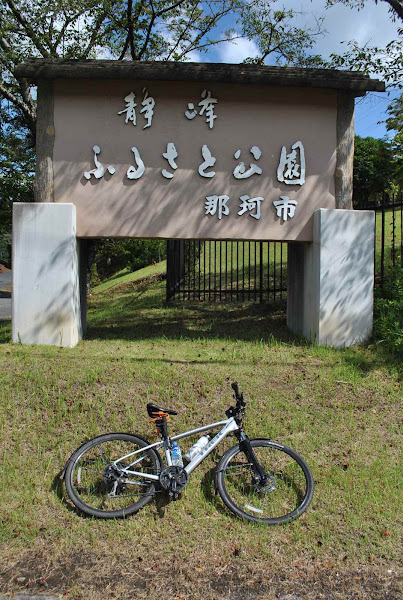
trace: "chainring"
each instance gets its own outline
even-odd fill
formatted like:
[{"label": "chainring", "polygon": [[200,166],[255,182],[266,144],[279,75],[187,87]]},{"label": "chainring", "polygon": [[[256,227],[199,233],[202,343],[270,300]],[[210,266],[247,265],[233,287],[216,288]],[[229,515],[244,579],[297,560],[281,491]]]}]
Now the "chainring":
[{"label": "chainring", "polygon": [[177,466],[168,466],[161,472],[160,477],[160,483],[162,488],[170,492],[179,492],[187,485],[188,481],[188,475],[186,471],[183,467]]}]

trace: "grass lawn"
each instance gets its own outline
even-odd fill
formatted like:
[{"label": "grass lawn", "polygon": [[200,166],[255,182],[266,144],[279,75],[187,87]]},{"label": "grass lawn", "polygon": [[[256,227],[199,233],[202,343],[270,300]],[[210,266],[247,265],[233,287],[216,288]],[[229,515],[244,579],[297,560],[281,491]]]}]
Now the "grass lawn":
[{"label": "grass lawn", "polygon": [[[313,347],[292,336],[286,329],[283,310],[270,311],[267,306],[211,303],[164,305],[165,281],[155,278],[153,282],[132,282],[95,294],[89,300],[88,337],[74,349],[22,346],[9,343],[10,323],[0,323],[1,455],[0,593],[27,591],[57,594],[69,599],[227,600],[292,598],[345,600],[365,598],[388,600],[403,598],[400,584],[402,531],[399,445],[401,438],[402,365],[383,355],[376,345],[339,350]],[[179,415],[170,421],[173,432],[222,419],[231,399],[230,382],[237,379],[248,403],[246,429],[250,436],[268,436],[295,448],[309,463],[317,483],[313,503],[300,520],[283,527],[269,528],[237,520],[214,494],[212,476],[215,460],[233,442],[231,438],[194,472],[180,502],[168,503],[160,493],[156,501],[127,521],[103,521],[80,517],[67,502],[58,476],[71,452],[86,438],[108,431],[132,431],[154,440],[154,428],[149,424],[144,405],[150,401],[178,409]]]}]

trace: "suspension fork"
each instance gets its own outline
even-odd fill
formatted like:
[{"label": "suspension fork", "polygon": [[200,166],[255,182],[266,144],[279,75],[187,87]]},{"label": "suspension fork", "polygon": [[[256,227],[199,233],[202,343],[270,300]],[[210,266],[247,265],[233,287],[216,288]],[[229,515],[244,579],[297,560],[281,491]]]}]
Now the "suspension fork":
[{"label": "suspension fork", "polygon": [[247,459],[251,464],[256,478],[258,482],[264,484],[268,478],[267,474],[261,466],[254,452],[248,436],[240,429],[235,434],[239,441],[239,447],[244,453]]}]

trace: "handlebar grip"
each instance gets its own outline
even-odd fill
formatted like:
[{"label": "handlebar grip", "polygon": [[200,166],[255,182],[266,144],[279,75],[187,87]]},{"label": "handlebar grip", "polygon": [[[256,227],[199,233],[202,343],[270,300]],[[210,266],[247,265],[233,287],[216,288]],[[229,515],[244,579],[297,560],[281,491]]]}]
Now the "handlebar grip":
[{"label": "handlebar grip", "polygon": [[239,397],[239,393],[238,384],[237,382],[233,382],[231,385],[231,386],[234,391],[235,395],[238,400]]}]

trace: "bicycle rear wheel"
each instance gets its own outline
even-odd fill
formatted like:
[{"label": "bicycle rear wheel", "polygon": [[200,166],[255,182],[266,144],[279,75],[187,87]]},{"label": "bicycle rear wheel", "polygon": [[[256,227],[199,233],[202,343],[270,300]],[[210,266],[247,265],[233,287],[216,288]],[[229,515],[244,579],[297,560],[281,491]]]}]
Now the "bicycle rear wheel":
[{"label": "bicycle rear wheel", "polygon": [[252,466],[238,445],[234,446],[225,453],[217,466],[215,476],[217,489],[223,501],[229,509],[237,515],[248,520],[273,525],[282,524],[298,518],[308,507],[312,499],[314,488],[314,483],[312,475],[305,461],[293,450],[275,442],[265,439],[255,439],[250,441],[254,452],[260,464],[269,477],[264,486],[255,482]]},{"label": "bicycle rear wheel", "polygon": [[130,470],[159,476],[162,466],[161,458],[154,449],[148,449],[118,461],[121,458],[149,445],[147,441],[137,436],[121,433],[113,433],[99,436],[88,441],[75,451],[67,463],[65,475],[65,481],[67,493],[70,499],[77,508],[85,514],[101,518],[123,518],[135,513],[151,501],[155,491],[156,482],[144,478],[139,475],[128,474],[123,470],[130,465]]}]

